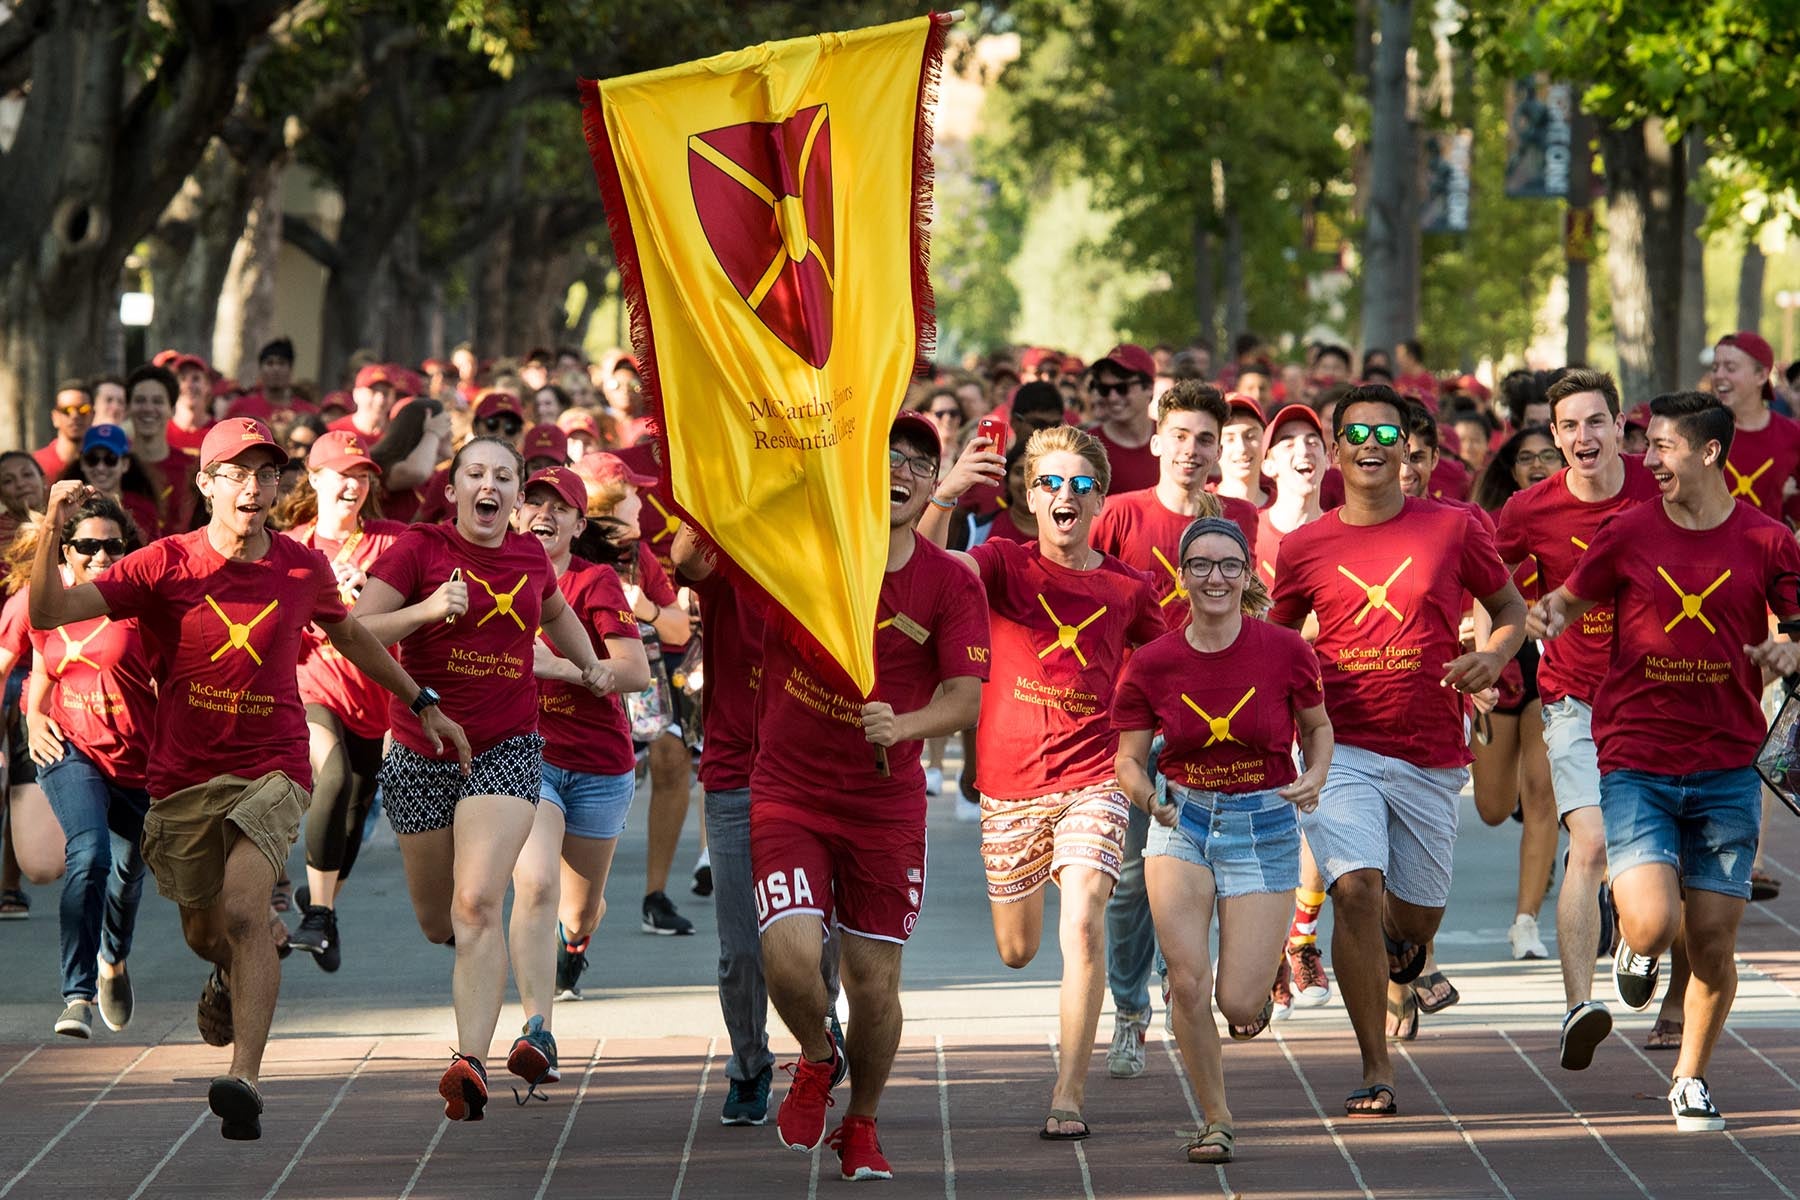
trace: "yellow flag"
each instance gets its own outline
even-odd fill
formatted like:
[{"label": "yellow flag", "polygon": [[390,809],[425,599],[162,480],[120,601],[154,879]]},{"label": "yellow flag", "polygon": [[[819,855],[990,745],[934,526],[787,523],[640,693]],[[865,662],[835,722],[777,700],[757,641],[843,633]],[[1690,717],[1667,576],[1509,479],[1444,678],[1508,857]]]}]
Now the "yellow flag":
[{"label": "yellow flag", "polygon": [[873,632],[886,555],[888,499],[887,432],[916,368],[928,361],[934,339],[925,231],[930,194],[930,101],[949,18],[934,15],[881,27],[768,43],[697,62],[582,86],[586,128],[631,318],[638,365],[665,436],[667,482],[676,505],[733,563],[739,580],[764,593],[867,695],[874,685]]}]

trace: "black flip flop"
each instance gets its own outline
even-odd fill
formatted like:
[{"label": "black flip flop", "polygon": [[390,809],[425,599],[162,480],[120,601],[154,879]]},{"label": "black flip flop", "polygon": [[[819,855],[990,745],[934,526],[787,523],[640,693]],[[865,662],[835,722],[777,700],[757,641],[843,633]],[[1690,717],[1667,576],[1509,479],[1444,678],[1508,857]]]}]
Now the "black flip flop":
[{"label": "black flip flop", "polygon": [[[1040,1139],[1048,1141],[1078,1141],[1087,1139],[1091,1135],[1091,1130],[1080,1113],[1073,1110],[1053,1109],[1047,1114],[1045,1125],[1039,1129]],[[1070,1133],[1061,1131],[1071,1122],[1078,1122],[1082,1126],[1080,1133]],[[1057,1120],[1059,1127],[1058,1132],[1051,1132],[1048,1128],[1049,1120]]]},{"label": "black flip flop", "polygon": [[214,1078],[209,1088],[208,1101],[212,1112],[222,1119],[222,1136],[229,1140],[245,1141],[261,1139],[260,1116],[263,1110],[263,1102],[256,1088],[247,1081],[234,1076],[222,1076]]},{"label": "black flip flop", "polygon": [[[1435,971],[1422,975],[1410,985],[1417,1002],[1420,1012],[1427,1014],[1433,1014],[1456,1004],[1460,998],[1460,994],[1457,990],[1440,971]],[[1447,997],[1435,1003],[1429,1003],[1427,997],[1440,985],[1449,989]]]},{"label": "black flip flop", "polygon": [[[1421,975],[1426,960],[1428,948],[1425,944],[1415,945],[1392,938],[1384,929],[1383,934],[1387,952],[1392,957],[1405,959],[1398,968],[1390,968],[1389,977],[1391,982],[1398,984],[1410,984]],[[1411,949],[1411,956],[1407,958],[1409,945]]]},{"label": "black flip flop", "polygon": [[[1384,1118],[1398,1116],[1395,1090],[1389,1085],[1379,1083],[1355,1090],[1347,1096],[1345,1104],[1346,1117],[1354,1119]],[[1353,1103],[1360,1100],[1373,1100],[1383,1092],[1388,1097],[1384,1105],[1370,1109],[1357,1109]]]}]

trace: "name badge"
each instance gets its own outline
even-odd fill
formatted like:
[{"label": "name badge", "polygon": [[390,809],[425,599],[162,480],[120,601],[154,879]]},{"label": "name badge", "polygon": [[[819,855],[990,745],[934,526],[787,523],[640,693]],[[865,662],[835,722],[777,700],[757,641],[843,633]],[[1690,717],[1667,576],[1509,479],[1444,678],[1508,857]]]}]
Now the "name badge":
[{"label": "name badge", "polygon": [[916,643],[922,645],[927,641],[930,635],[930,631],[905,614],[901,613],[895,615],[892,621],[893,626],[902,632]]}]

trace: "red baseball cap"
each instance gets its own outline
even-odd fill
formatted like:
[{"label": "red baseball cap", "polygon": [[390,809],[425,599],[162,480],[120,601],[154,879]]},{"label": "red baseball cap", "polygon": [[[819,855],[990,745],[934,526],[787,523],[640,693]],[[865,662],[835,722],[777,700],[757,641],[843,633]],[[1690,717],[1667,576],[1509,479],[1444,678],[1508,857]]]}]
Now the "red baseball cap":
[{"label": "red baseball cap", "polygon": [[166,365],[168,370],[178,375],[184,370],[197,369],[211,377],[211,368],[205,360],[197,355],[184,353],[177,353],[170,358]]},{"label": "red baseball cap", "polygon": [[1047,361],[1054,360],[1060,370],[1061,357],[1060,353],[1049,349],[1035,346],[1026,348],[1020,355],[1020,365],[1027,370],[1034,370]]},{"label": "red baseball cap", "polygon": [[1229,410],[1228,421],[1237,414],[1242,414],[1255,420],[1258,425],[1265,425],[1264,417],[1260,406],[1248,395],[1237,392],[1230,392],[1225,398]]},{"label": "red baseball cap", "polygon": [[540,470],[529,477],[521,494],[528,493],[531,488],[542,485],[553,489],[562,500],[581,513],[585,513],[588,501],[587,489],[583,478],[572,469],[558,466]]},{"label": "red baseball cap", "polygon": [[537,424],[526,432],[520,446],[521,453],[528,462],[534,458],[549,458],[560,464],[566,464],[568,449],[567,435],[556,424]]},{"label": "red baseball cap", "polygon": [[1768,341],[1755,331],[1740,331],[1724,335],[1718,339],[1716,345],[1726,345],[1735,347],[1749,356],[1766,370],[1772,370],[1774,361],[1774,353]]},{"label": "red baseball cap", "polygon": [[1091,370],[1097,370],[1102,366],[1109,365],[1126,374],[1140,375],[1147,379],[1153,379],[1156,372],[1155,361],[1149,351],[1137,344],[1124,343],[1117,345],[1092,364]]},{"label": "red baseball cap", "polygon": [[269,429],[263,422],[247,417],[222,419],[210,428],[203,439],[200,454],[200,468],[205,469],[222,462],[234,461],[255,450],[266,449],[275,463],[285,463],[289,456],[274,440]]},{"label": "red baseball cap", "polygon": [[599,425],[593,415],[586,410],[572,407],[559,415],[555,424],[567,435],[573,435],[578,432],[596,440],[600,437]]},{"label": "red baseball cap", "polygon": [[1456,379],[1455,386],[1466,392],[1479,398],[1484,402],[1492,398],[1490,389],[1472,374],[1464,374]]},{"label": "red baseball cap", "polygon": [[1281,408],[1265,425],[1266,435],[1265,441],[1272,444],[1283,423],[1298,421],[1304,423],[1324,437],[1325,431],[1322,421],[1316,411],[1308,405],[1299,403],[1290,403]]},{"label": "red baseball cap", "polygon": [[599,485],[621,480],[638,488],[651,488],[656,486],[657,478],[635,471],[625,460],[617,455],[600,451],[590,451],[582,459],[578,467],[581,476]]},{"label": "red baseball cap", "polygon": [[381,468],[369,455],[363,436],[355,431],[331,431],[317,437],[307,457],[308,468],[322,468],[344,473],[358,467],[370,467],[380,474]]},{"label": "red baseball cap", "polygon": [[379,385],[396,386],[398,382],[396,375],[386,364],[375,363],[367,365],[358,370],[354,380],[354,388],[369,388]]},{"label": "red baseball cap", "polygon": [[922,449],[931,448],[932,455],[941,460],[942,454],[941,435],[935,423],[921,413],[914,410],[901,410],[896,416],[890,431],[890,442],[894,434],[905,434]]},{"label": "red baseball cap", "polygon": [[500,391],[489,391],[483,395],[475,407],[472,418],[476,423],[498,416],[511,415],[517,417],[523,423],[524,417],[522,405],[518,397],[508,392]]},{"label": "red baseball cap", "polygon": [[353,398],[349,392],[340,390],[327,393],[320,401],[319,408],[321,414],[334,410],[343,413],[349,412],[354,406]]}]

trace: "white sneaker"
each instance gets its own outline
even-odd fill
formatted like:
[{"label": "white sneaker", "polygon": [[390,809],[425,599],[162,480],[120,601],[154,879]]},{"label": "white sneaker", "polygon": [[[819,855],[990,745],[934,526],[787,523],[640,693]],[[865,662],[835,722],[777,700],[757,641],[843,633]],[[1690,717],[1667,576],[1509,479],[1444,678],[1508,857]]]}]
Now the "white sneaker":
[{"label": "white sneaker", "polygon": [[941,768],[935,767],[927,767],[925,774],[925,789],[927,795],[935,796],[941,794],[943,787],[943,772]]},{"label": "white sneaker", "polygon": [[982,818],[982,812],[980,804],[959,796],[955,802],[954,813],[955,821],[967,823],[979,823]]},{"label": "white sneaker", "polygon": [[1145,1044],[1150,1015],[1147,1011],[1140,1013],[1116,1013],[1114,1034],[1108,1057],[1108,1069],[1110,1077],[1120,1079],[1137,1077],[1145,1071]]},{"label": "white sneaker", "polygon": [[1541,960],[1548,958],[1548,951],[1540,935],[1536,918],[1528,914],[1519,913],[1507,934],[1514,960]]},{"label": "white sneaker", "polygon": [[1724,1130],[1727,1122],[1713,1103],[1705,1079],[1698,1077],[1675,1077],[1668,1099],[1679,1132],[1714,1132]]}]

